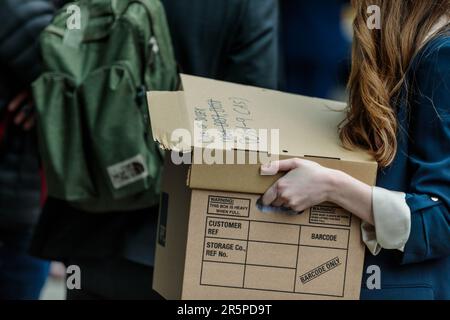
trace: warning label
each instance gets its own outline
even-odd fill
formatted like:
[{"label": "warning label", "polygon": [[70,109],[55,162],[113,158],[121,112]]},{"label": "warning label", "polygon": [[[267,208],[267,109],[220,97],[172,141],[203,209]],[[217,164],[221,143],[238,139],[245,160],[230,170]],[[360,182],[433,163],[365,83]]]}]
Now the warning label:
[{"label": "warning label", "polygon": [[242,217],[248,217],[250,210],[250,199],[234,198],[229,197],[213,196],[209,196],[208,201],[208,214],[229,216]]},{"label": "warning label", "polygon": [[328,225],[335,226],[340,226],[351,227],[351,214],[343,209],[338,207],[330,206],[316,206],[312,208],[311,207],[309,221],[312,224]]}]

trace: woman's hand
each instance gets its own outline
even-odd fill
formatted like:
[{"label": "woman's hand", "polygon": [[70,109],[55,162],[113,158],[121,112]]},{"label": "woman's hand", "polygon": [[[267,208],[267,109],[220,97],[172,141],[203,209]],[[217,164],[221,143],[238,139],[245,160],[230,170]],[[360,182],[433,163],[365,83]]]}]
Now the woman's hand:
[{"label": "woman's hand", "polygon": [[274,162],[261,167],[261,175],[275,175],[280,172],[288,172],[285,176],[281,178],[267,190],[262,199],[264,205],[279,207],[283,206],[298,212],[301,212],[314,206],[326,202],[331,202],[336,204],[351,212],[367,222],[373,224],[372,203],[372,188],[348,175],[340,171],[329,169],[311,161],[299,159],[291,159]]},{"label": "woman's hand", "polygon": [[274,175],[280,172],[290,171],[267,190],[262,199],[264,205],[269,205],[277,207],[286,207],[298,212],[300,212],[319,204],[330,200],[330,194],[332,191],[332,170],[324,167],[314,162],[300,159],[291,159],[271,163],[261,168],[261,175]]}]

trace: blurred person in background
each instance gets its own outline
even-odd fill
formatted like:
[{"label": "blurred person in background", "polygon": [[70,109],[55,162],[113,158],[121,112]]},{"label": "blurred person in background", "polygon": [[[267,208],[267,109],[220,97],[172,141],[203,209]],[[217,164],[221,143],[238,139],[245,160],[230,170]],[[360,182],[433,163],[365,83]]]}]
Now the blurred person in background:
[{"label": "blurred person in background", "polygon": [[[161,298],[152,288],[154,257],[158,212],[158,208],[150,208],[145,210],[95,214],[85,212],[75,209],[62,201],[50,198],[45,207],[33,243],[33,253],[44,258],[62,261],[68,266],[73,264],[81,268],[81,290],[67,290],[67,299],[72,300],[97,299],[156,299]],[[275,89],[278,81],[278,2],[274,0],[193,0],[188,1],[172,0],[163,0],[172,37],[176,57],[182,71],[189,74]]]},{"label": "blurred person in background", "polygon": [[349,2],[345,0],[317,0],[313,1],[281,0],[280,5],[281,25],[280,29],[281,35],[281,59],[283,66],[281,73],[280,85],[283,91],[310,96],[325,98],[340,98],[338,90],[344,88],[345,84],[350,55],[350,37],[345,34],[345,13]]},{"label": "blurred person in background", "polygon": [[38,40],[39,34],[51,21],[53,14],[53,7],[50,0],[0,0],[0,20],[2,24],[0,31],[0,299],[38,299],[48,273],[49,263],[30,256],[27,252],[33,230],[41,210],[40,205],[42,198],[40,171],[34,127],[33,104],[29,89],[31,83],[39,74],[40,70]]}]

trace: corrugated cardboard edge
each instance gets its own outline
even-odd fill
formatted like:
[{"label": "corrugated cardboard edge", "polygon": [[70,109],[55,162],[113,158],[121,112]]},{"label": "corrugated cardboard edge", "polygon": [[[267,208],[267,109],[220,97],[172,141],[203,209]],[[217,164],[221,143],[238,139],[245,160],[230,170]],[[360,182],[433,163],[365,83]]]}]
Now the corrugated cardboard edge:
[{"label": "corrugated cardboard edge", "polygon": [[[179,166],[173,164],[170,160],[170,155],[166,154],[165,163],[165,169],[163,176],[162,192],[166,192],[169,195],[167,207],[166,225],[171,227],[165,229],[166,234],[164,246],[157,241],[155,259],[153,284],[153,288],[165,298],[171,300],[177,300],[182,298],[182,286],[185,274],[184,272],[186,259],[186,252],[191,201],[191,191],[187,186],[182,183],[172,183],[183,181],[186,177],[189,167],[185,165]],[[161,212],[158,219],[158,239],[161,226]]]},{"label": "corrugated cardboard edge", "polygon": [[[168,92],[160,91],[148,92],[147,95],[152,130],[154,139],[166,150],[170,149],[176,152],[190,152],[193,145],[197,141],[182,141],[183,143],[176,141],[172,141],[172,135],[176,129],[186,129],[190,137],[194,139],[194,112],[192,108],[195,104],[192,98],[197,93],[201,94],[205,89],[201,85],[208,87],[217,85],[219,89],[221,85],[228,90],[232,90],[240,91],[248,89],[256,94],[262,92],[266,94],[285,96],[297,96],[292,94],[271,90],[263,89],[255,87],[186,75],[182,74],[181,79],[184,91]],[[303,98],[318,104],[325,105],[329,110],[340,111],[344,109],[346,103],[303,96]],[[341,158],[345,160],[354,161],[370,161],[372,158],[367,155],[363,150],[353,150],[350,154],[348,150]],[[299,156],[306,156],[306,154],[301,154],[279,150],[279,154],[292,157]],[[246,151],[250,147],[243,148],[237,144],[236,148],[242,151]],[[311,154],[314,156],[328,156],[328,154]],[[217,149],[222,151],[226,151],[225,147]],[[254,151],[268,151],[263,149],[253,150]],[[356,158],[348,156],[350,155],[358,155]],[[206,145],[203,148],[207,149],[211,147]]]},{"label": "corrugated cardboard edge", "polygon": [[172,134],[177,130],[183,129],[189,131],[190,135],[193,131],[193,124],[191,124],[186,107],[185,102],[184,92],[180,91],[172,92],[159,92],[153,91],[147,93],[148,107],[151,117],[150,117],[152,132],[154,140],[165,150],[172,150],[176,152],[186,152],[191,151],[191,141],[172,142]]}]

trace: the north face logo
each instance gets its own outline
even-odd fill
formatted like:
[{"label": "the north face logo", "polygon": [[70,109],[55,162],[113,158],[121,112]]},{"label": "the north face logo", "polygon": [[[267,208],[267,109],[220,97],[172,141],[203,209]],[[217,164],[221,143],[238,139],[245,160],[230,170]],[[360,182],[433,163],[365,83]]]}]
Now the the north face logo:
[{"label": "the north face logo", "polygon": [[144,159],[142,155],[137,156],[132,158],[111,166],[107,168],[112,184],[116,190],[118,189],[145,178],[148,176],[148,171]]}]

